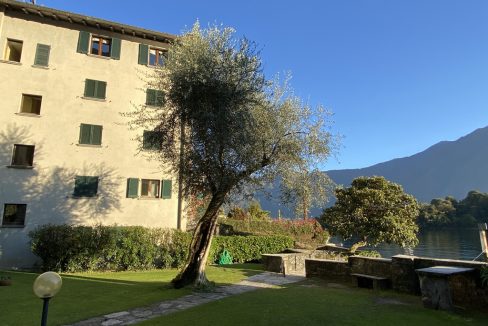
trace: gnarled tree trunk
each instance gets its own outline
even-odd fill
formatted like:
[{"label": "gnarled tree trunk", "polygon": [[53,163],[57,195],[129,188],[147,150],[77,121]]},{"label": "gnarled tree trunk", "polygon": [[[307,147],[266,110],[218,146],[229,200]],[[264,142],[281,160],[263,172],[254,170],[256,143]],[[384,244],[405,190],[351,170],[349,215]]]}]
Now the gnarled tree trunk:
[{"label": "gnarled tree trunk", "polygon": [[186,264],[182,271],[172,280],[172,283],[175,288],[180,288],[192,284],[198,287],[208,285],[209,282],[205,274],[205,268],[210,249],[211,242],[216,228],[217,222],[218,212],[225,199],[226,192],[218,192],[213,195],[205,213],[198,222],[194,232],[189,252],[189,256]]},{"label": "gnarled tree trunk", "polygon": [[362,247],[367,245],[367,243],[364,239],[364,241],[360,241],[353,244],[350,249],[349,252],[353,254],[357,251],[358,248]]}]

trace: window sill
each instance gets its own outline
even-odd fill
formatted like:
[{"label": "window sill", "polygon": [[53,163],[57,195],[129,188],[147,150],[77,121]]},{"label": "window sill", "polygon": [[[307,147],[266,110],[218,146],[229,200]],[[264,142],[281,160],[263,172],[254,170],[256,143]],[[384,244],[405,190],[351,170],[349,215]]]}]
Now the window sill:
[{"label": "window sill", "polygon": [[7,168],[20,169],[32,169],[35,167],[31,166],[17,165],[10,165],[6,166]]},{"label": "window sill", "polygon": [[13,61],[6,60],[0,59],[0,63],[3,63],[17,65],[22,65],[22,63],[21,62]]},{"label": "window sill", "polygon": [[30,117],[40,118],[42,116],[39,114],[32,113],[22,112],[18,112],[14,114],[17,114],[15,115]]},{"label": "window sill", "polygon": [[33,68],[44,69],[44,70],[48,70],[50,69],[49,66],[33,65],[32,66]]},{"label": "window sill", "polygon": [[0,228],[23,228],[26,226],[24,225],[1,225]]},{"label": "window sill", "polygon": [[82,96],[81,98],[85,100],[89,100],[101,102],[105,102],[107,101],[106,98],[102,99],[90,97]]},{"label": "window sill", "polygon": [[112,58],[109,56],[96,55],[96,54],[87,53],[86,55],[90,57],[98,58],[107,60],[111,60]]},{"label": "window sill", "polygon": [[97,194],[94,196],[78,196],[74,195],[68,196],[68,198],[75,199],[97,199],[99,195]]},{"label": "window sill", "polygon": [[158,200],[161,198],[157,197],[159,198],[151,197],[138,197],[139,200],[150,200],[148,201],[154,200],[152,201],[156,200]]},{"label": "window sill", "polygon": [[102,148],[102,145],[98,145],[86,144],[76,144],[76,146],[83,147],[99,148]]}]

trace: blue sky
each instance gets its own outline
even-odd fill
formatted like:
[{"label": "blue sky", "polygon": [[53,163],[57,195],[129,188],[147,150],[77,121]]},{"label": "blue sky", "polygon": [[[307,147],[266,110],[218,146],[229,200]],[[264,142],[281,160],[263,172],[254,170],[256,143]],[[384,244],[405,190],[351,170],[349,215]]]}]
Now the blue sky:
[{"label": "blue sky", "polygon": [[337,159],[333,158],[324,165],[324,169],[360,168],[395,158],[412,155],[442,140],[454,140],[476,129],[488,125],[488,1],[482,0],[373,0],[275,1],[271,0],[223,1],[205,0],[154,1],[141,0],[137,1],[93,0],[76,1],[56,0],[37,0],[38,4],[169,33],[179,34],[199,19],[202,26],[214,23],[234,27],[238,33],[258,43],[261,48],[265,72],[270,79],[275,73],[291,71],[293,75],[292,84],[297,94],[312,104],[322,104],[334,112],[334,131],[344,136]]}]

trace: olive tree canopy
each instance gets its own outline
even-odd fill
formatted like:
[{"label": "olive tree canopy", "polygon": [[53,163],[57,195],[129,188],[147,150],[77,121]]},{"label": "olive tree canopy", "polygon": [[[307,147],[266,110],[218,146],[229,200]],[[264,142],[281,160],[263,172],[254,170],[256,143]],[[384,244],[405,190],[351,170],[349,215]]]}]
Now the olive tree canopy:
[{"label": "olive tree canopy", "polygon": [[141,106],[129,114],[131,127],[156,131],[161,149],[153,155],[174,174],[180,176],[179,180],[184,194],[203,193],[209,194],[210,200],[205,213],[199,220],[195,229],[187,265],[173,281],[175,288],[190,284],[204,285],[208,282],[204,272],[210,244],[215,229],[218,210],[232,192],[247,184],[257,184],[271,180],[282,171],[301,165],[313,166],[326,160],[329,155],[332,137],[327,126],[329,114],[322,107],[312,108],[291,93],[286,84],[281,85],[275,80],[267,80],[263,73],[259,53],[253,43],[244,38],[236,40],[233,29],[214,27],[202,30],[197,22],[191,30],[176,39],[170,49],[164,66],[155,71],[155,78],[150,80],[148,87],[159,90],[160,107]]}]

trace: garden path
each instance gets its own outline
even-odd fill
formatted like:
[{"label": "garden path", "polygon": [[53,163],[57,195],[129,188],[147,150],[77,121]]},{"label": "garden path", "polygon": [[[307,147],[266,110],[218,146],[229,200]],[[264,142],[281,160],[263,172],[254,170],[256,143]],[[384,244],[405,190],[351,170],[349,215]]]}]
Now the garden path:
[{"label": "garden path", "polygon": [[196,292],[174,300],[169,300],[156,303],[149,306],[136,308],[125,311],[117,312],[89,319],[72,324],[69,326],[100,326],[123,325],[132,325],[149,319],[183,310],[206,303],[242,293],[264,288],[269,288],[278,287],[282,285],[296,282],[306,279],[302,275],[287,275],[286,277],[278,273],[264,272],[250,277],[236,284],[217,287],[213,292]]}]

